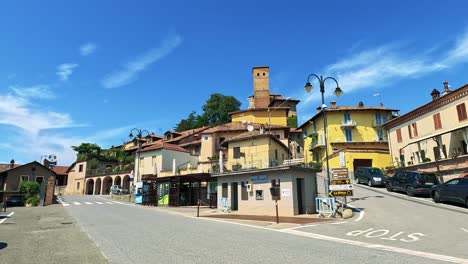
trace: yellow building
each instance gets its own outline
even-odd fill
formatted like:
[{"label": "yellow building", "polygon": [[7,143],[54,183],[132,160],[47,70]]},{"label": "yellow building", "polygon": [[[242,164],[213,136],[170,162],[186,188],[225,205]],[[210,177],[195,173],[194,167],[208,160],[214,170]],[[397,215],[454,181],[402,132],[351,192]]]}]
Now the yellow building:
[{"label": "yellow building", "polygon": [[392,160],[389,151],[387,133],[385,129],[382,125],[392,118],[392,113],[399,110],[382,107],[365,107],[361,101],[358,106],[337,106],[333,100],[325,111],[327,120],[328,128],[327,146],[325,147],[323,114],[319,107],[316,114],[306,122],[299,127],[303,132],[304,137],[305,163],[321,163],[322,167],[326,167],[325,148],[328,148],[330,168],[342,168],[346,167],[349,171],[353,171],[360,166],[385,168],[392,165]]},{"label": "yellow building", "polygon": [[226,169],[234,171],[242,169],[257,169],[273,167],[283,164],[284,160],[288,159],[288,146],[285,144],[273,134],[266,133],[262,133],[258,131],[248,131],[225,141],[221,144],[228,148],[228,155]]}]

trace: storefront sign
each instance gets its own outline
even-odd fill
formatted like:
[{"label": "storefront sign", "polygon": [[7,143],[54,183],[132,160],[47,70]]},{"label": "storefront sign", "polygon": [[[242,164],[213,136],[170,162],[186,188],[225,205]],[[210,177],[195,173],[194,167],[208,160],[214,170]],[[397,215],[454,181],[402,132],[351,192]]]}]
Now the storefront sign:
[{"label": "storefront sign", "polygon": [[261,175],[257,176],[252,176],[251,179],[251,183],[266,183],[268,178],[268,176],[264,175]]}]

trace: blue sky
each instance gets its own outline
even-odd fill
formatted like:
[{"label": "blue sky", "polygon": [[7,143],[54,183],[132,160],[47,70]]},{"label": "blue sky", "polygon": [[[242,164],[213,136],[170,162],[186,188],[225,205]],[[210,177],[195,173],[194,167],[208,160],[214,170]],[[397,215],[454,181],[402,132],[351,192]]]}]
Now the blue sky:
[{"label": "blue sky", "polygon": [[[193,110],[199,112],[210,94],[215,92],[234,96],[247,108],[247,97],[253,93],[251,70],[252,66],[269,65],[272,92],[300,99],[298,120],[303,121],[310,117],[321,102],[318,89],[307,95],[302,88],[309,73],[323,74],[337,78],[344,93],[337,101],[339,105],[356,105],[361,100],[366,105],[378,105],[380,100],[387,106],[399,109],[404,113],[429,101],[432,88],[442,89],[442,82],[447,79],[453,89],[467,83],[468,57],[468,4],[463,1],[387,1],[287,1],[46,1],[16,1],[3,1],[0,5],[0,123],[0,162],[8,162],[12,158],[22,163],[40,159],[41,155],[57,154],[59,165],[70,165],[76,156],[69,146],[92,141],[104,147],[121,144],[133,127],[142,128],[161,134],[171,129]],[[333,83],[328,83],[326,102],[332,100]]]}]

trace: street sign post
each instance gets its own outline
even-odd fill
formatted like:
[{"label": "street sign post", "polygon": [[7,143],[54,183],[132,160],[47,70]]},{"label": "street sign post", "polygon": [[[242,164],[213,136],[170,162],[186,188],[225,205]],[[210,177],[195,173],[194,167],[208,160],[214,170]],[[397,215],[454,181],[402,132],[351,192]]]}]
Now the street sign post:
[{"label": "street sign post", "polygon": [[338,190],[336,191],[330,191],[329,194],[331,196],[336,196],[334,197],[339,196],[353,196],[353,190]]},{"label": "street sign post", "polygon": [[353,190],[353,185],[351,184],[345,184],[341,185],[330,185],[329,188],[330,191],[342,191]]}]

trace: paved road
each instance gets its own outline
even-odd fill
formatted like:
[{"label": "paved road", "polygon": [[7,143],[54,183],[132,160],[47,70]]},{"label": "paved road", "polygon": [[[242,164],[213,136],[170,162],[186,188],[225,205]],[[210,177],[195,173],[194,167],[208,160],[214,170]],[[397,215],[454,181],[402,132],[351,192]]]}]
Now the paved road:
[{"label": "paved road", "polygon": [[348,198],[349,204],[363,211],[361,218],[357,215],[352,219],[333,224],[309,226],[295,229],[297,230],[369,243],[373,243],[412,250],[426,252],[468,259],[468,213],[468,209],[457,207],[460,212],[435,207],[419,203],[421,198],[415,198],[415,202],[395,197],[392,192],[390,196],[384,188],[378,189],[355,185],[354,197]]},{"label": "paved road", "polygon": [[[65,207],[95,242],[111,263],[315,263],[422,263],[445,263],[437,260],[437,256],[425,255],[431,258],[418,257],[414,255],[424,255],[424,253],[392,247],[380,247],[370,243],[359,242],[360,237],[349,237],[345,234],[343,239],[334,238],[339,232],[326,236],[315,235],[319,232],[325,232],[323,227],[312,232],[295,229],[274,230],[262,227],[256,227],[210,220],[206,218],[196,218],[166,213],[154,208],[114,203],[106,203],[105,199],[94,196],[65,196],[64,201],[69,205]],[[462,263],[466,260],[446,258],[441,259]],[[340,225],[329,226],[337,229],[344,227]],[[358,206],[364,200],[360,200],[354,203]],[[368,221],[367,215],[360,221]]]}]

